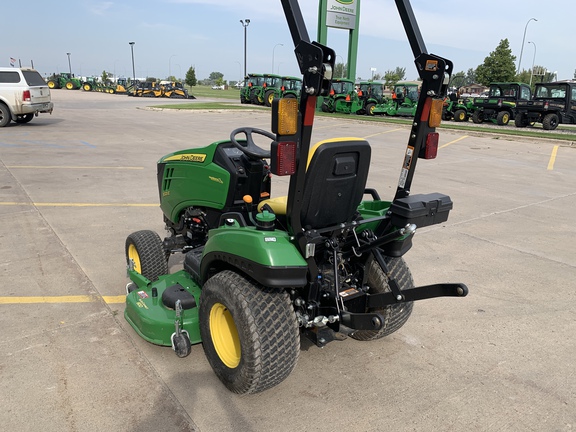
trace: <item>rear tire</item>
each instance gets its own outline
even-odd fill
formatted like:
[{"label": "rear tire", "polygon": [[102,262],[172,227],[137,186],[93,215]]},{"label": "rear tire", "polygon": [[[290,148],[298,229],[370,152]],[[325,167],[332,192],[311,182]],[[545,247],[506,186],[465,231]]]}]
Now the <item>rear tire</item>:
[{"label": "rear tire", "polygon": [[265,104],[267,107],[271,107],[273,99],[274,99],[275,93],[273,90],[268,90],[270,91],[266,92],[264,100]]},{"label": "rear tire", "polygon": [[555,130],[559,124],[559,120],[557,114],[552,113],[548,113],[544,118],[542,122],[543,128],[545,130]]},{"label": "rear tire", "polygon": [[168,267],[166,255],[162,240],[156,232],[148,230],[142,230],[130,234],[126,240],[125,247],[125,253],[128,266],[133,260],[134,264],[134,270],[142,275],[151,281],[155,281],[159,276],[168,274]]},{"label": "rear tire", "polygon": [[10,111],[6,105],[2,103],[0,103],[0,127],[4,127],[6,126],[10,123],[11,119],[11,115]]},{"label": "rear tire", "polygon": [[[413,302],[407,302],[387,306],[383,309],[372,309],[368,312],[376,312],[381,314],[384,318],[384,324],[380,330],[358,330],[349,335],[354,339],[362,341],[370,341],[378,339],[391,334],[399,329],[406,323],[412,312],[413,306]],[[366,280],[372,294],[390,292],[390,287],[388,283],[388,278],[372,255],[366,265]],[[398,258],[384,257],[391,274],[398,284],[401,290],[409,289],[414,287],[414,283],[410,271],[403,258]]]},{"label": "rear tire", "polygon": [[199,322],[201,335],[206,356],[216,375],[230,391],[239,394],[257,393],[277,385],[289,375],[296,365],[300,348],[299,330],[292,305],[288,293],[284,291],[260,286],[232,271],[227,270],[219,273],[209,279],[203,286],[199,312]]},{"label": "rear tire", "polygon": [[365,110],[366,114],[370,116],[374,116],[373,110],[374,112],[375,104],[373,103],[368,103]]}]

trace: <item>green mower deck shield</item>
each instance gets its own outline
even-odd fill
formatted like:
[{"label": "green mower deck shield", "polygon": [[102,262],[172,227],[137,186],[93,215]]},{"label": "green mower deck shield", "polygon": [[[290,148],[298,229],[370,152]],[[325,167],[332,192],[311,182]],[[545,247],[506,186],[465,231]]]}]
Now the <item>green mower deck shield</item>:
[{"label": "green mower deck shield", "polygon": [[[193,296],[199,305],[201,291],[200,287],[196,284],[189,274],[182,270],[176,273],[160,277],[158,281],[151,282],[138,273],[129,270],[128,275],[137,288],[126,296],[125,318],[139,335],[148,342],[158,345],[167,346],[172,346],[171,336],[175,331],[175,323],[176,315],[175,310],[166,307],[162,302],[162,294],[166,288],[176,284],[180,285]],[[201,342],[198,317],[198,306],[190,309],[182,310],[181,318],[182,322],[182,329],[187,331],[192,344]],[[153,288],[157,289],[157,296],[153,297]]]}]

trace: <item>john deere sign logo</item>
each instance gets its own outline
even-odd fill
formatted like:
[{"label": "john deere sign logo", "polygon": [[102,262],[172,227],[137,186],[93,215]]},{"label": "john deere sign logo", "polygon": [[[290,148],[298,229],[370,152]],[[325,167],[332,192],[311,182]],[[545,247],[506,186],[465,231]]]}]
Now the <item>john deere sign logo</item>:
[{"label": "john deere sign logo", "polygon": [[356,16],[357,0],[327,0],[327,20],[326,25],[329,27],[348,29],[354,29],[356,25]]}]

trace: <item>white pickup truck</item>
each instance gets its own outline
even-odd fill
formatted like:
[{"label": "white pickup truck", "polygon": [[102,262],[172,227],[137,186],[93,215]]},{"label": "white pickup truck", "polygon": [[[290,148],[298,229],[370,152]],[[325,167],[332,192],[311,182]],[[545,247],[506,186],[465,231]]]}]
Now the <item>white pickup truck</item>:
[{"label": "white pickup truck", "polygon": [[53,109],[53,104],[51,100],[51,95],[48,86],[42,77],[36,70],[29,68],[20,68],[0,67],[0,127],[4,127],[12,121],[19,123],[27,123],[40,113],[52,113]]}]

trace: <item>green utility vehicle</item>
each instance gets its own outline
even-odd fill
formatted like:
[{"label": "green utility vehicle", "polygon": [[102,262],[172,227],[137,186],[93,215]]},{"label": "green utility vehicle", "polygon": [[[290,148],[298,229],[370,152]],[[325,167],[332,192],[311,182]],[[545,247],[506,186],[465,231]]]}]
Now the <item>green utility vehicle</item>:
[{"label": "green utility vehicle", "polygon": [[530,88],[527,84],[510,82],[494,83],[490,84],[488,97],[478,97],[474,98],[474,111],[472,118],[474,123],[479,124],[485,121],[489,121],[502,126],[507,125],[509,121],[514,119],[516,105],[518,101],[531,99],[531,92]]},{"label": "green utility vehicle", "polygon": [[371,110],[372,115],[381,114],[392,116],[414,116],[418,107],[419,95],[419,85],[414,83],[406,83],[398,82],[394,87],[391,99],[386,102],[386,103],[374,106]]},{"label": "green utility vehicle", "polygon": [[576,124],[576,80],[547,83],[537,83],[535,89],[533,100],[527,101],[518,101],[516,108],[515,127],[525,127],[537,122],[542,124],[543,129],[548,130],[555,130],[559,124]]},{"label": "green utility vehicle", "polygon": [[64,88],[70,90],[76,90],[82,88],[82,81],[69,73],[62,73],[58,74],[54,74],[47,79],[47,84],[50,89],[60,89]]},{"label": "green utility vehicle", "polygon": [[[376,190],[365,188],[371,163],[371,145],[363,138],[332,138],[310,145],[318,96],[328,96],[336,56],[334,50],[310,40],[297,0],[281,0],[295,47],[295,53],[306,90],[299,101],[293,98],[273,99],[271,132],[251,127],[235,128],[227,139],[168,154],[159,160],[157,167],[160,206],[169,236],[162,241],[156,231],[144,230],[131,233],[125,242],[128,276],[125,317],[141,338],[158,345],[171,346],[180,358],[189,355],[192,343],[202,343],[207,360],[220,380],[231,391],[240,394],[256,393],[277,385],[290,375],[301,352],[300,337],[306,337],[319,347],[349,337],[361,341],[375,341],[400,329],[411,315],[414,301],[444,296],[464,297],[469,289],[462,283],[439,283],[416,288],[404,256],[411,248],[416,228],[445,222],[453,203],[449,197],[439,193],[409,194],[418,158],[429,159],[436,157],[442,104],[453,67],[450,61],[427,52],[408,0],[396,0],[414,55],[423,88],[400,167],[400,176],[395,196],[383,201]],[[169,275],[167,260],[172,253],[184,253],[183,269]],[[289,176],[288,196],[272,196],[277,176]],[[255,135],[262,135],[257,145]]]}]

